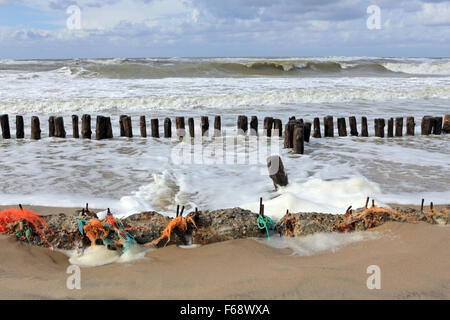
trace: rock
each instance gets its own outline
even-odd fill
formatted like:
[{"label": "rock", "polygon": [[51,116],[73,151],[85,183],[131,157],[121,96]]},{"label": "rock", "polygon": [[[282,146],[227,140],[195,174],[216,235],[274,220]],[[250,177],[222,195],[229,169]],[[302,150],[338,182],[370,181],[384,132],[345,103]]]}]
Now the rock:
[{"label": "rock", "polygon": [[191,229],[193,244],[206,244],[234,239],[253,237],[261,237],[265,236],[265,231],[261,231],[257,225],[258,214],[239,208],[232,208],[230,209],[200,212],[188,214],[194,219],[198,229]]}]

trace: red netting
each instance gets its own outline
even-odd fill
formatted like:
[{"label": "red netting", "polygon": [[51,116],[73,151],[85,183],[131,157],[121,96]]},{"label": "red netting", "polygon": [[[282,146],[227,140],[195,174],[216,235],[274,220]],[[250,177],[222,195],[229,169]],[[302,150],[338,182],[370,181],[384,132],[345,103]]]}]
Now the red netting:
[{"label": "red netting", "polygon": [[11,208],[0,212],[0,232],[4,232],[8,231],[8,225],[13,222],[23,220],[27,221],[33,225],[35,229],[47,243],[50,247],[52,246],[49,242],[45,236],[44,229],[49,230],[43,219],[33,212],[25,209],[19,209]]}]

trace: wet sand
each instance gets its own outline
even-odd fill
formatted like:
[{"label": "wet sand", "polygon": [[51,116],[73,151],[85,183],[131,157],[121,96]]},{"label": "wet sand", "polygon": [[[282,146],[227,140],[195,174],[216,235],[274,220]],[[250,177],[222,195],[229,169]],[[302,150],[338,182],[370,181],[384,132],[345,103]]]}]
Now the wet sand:
[{"label": "wet sand", "polygon": [[[413,224],[390,222],[376,229],[382,235],[379,239],[353,243],[335,252],[325,252],[310,256],[290,256],[290,249],[275,249],[252,239],[236,240],[213,244],[193,249],[184,249],[174,246],[148,252],[145,259],[123,264],[118,263],[92,268],[81,268],[81,290],[70,290],[66,288],[68,257],[62,253],[21,243],[2,235],[0,241],[0,299],[203,299],[450,299],[450,251],[448,245],[450,238],[450,227],[431,225],[424,223]],[[381,269],[381,290],[369,290],[365,284],[369,275],[365,272],[369,265],[378,265]]]}]

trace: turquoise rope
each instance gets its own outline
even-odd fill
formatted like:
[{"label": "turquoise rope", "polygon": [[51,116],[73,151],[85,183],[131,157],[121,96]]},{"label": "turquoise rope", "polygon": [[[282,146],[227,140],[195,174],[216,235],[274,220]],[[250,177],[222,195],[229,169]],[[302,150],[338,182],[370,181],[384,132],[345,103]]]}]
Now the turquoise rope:
[{"label": "turquoise rope", "polygon": [[273,220],[270,217],[266,216],[259,215],[258,218],[257,223],[259,228],[262,229],[266,229],[266,232],[269,239],[270,237],[269,233],[269,229],[270,227],[273,231],[274,230],[275,224]]}]

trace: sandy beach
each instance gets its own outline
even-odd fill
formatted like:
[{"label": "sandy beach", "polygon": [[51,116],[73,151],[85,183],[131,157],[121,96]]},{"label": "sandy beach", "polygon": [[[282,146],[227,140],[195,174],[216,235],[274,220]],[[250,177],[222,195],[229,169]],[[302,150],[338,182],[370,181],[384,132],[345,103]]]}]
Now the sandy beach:
[{"label": "sandy beach", "polygon": [[[367,232],[376,232],[381,235],[376,239],[352,243],[334,252],[323,252],[310,256],[291,256],[291,249],[277,249],[252,239],[235,240],[188,249],[172,246],[148,252],[145,258],[128,263],[115,263],[98,267],[81,268],[81,290],[70,290],[66,288],[68,257],[62,253],[21,243],[5,236],[0,236],[0,299],[450,299],[450,253],[448,249],[450,230],[449,226],[438,226],[421,223],[416,224],[391,222]],[[381,290],[369,290],[365,284],[370,275],[365,272],[369,265],[378,265],[381,270]]]}]

